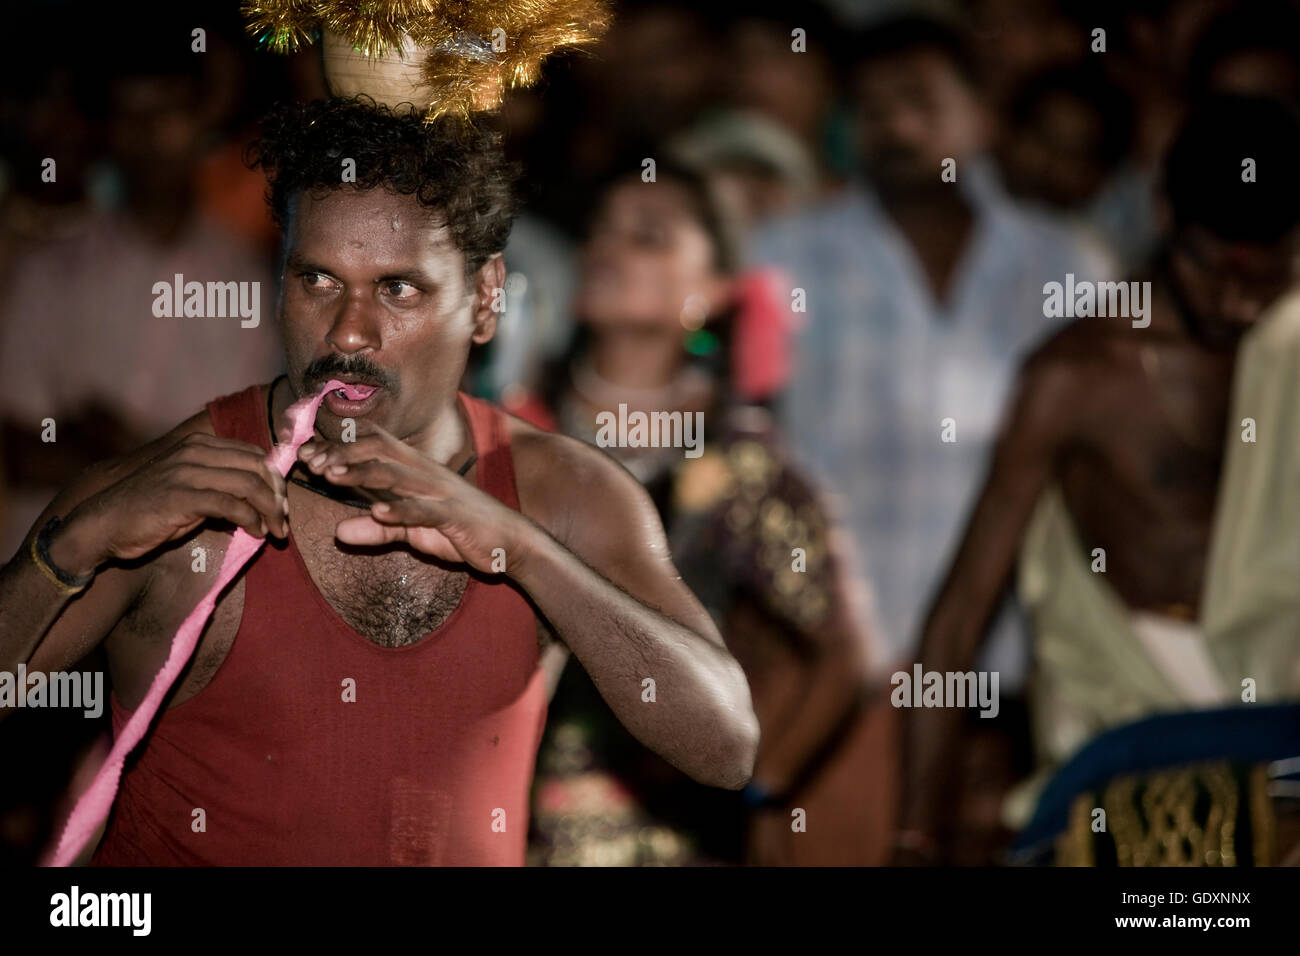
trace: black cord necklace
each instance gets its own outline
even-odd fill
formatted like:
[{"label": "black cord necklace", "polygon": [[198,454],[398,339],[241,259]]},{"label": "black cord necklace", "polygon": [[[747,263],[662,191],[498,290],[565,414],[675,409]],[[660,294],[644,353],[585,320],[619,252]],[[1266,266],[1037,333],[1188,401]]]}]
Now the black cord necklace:
[{"label": "black cord necklace", "polygon": [[[294,476],[291,471],[288,480],[297,485],[322,496],[348,506],[369,510],[374,502],[372,501],[344,495],[336,486],[326,483],[319,483]],[[274,380],[268,390],[267,411],[267,418],[270,435],[275,436],[275,428],[273,410],[273,398],[274,390],[280,379],[287,376],[281,375]],[[477,460],[477,454],[471,454],[469,458],[458,470],[460,476],[465,476]],[[295,462],[295,469],[302,462]]]}]

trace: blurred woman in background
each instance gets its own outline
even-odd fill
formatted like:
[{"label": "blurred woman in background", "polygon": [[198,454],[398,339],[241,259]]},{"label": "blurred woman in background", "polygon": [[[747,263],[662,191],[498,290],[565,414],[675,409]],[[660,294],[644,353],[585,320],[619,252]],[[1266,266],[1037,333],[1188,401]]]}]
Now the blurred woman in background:
[{"label": "blurred woman in background", "polygon": [[[753,782],[742,794],[699,786],[640,745],[623,730],[580,667],[568,667],[555,694],[539,759],[535,794],[532,862],[545,865],[881,863],[893,815],[892,707],[869,707],[865,689],[868,669],[864,605],[850,593],[842,545],[813,488],[784,457],[761,402],[776,392],[788,353],[782,334],[790,310],[773,299],[767,275],[741,274],[732,218],[707,178],[686,165],[659,160],[654,182],[644,182],[638,172],[616,179],[602,192],[582,255],[575,306],[579,327],[573,344],[538,397],[515,405],[515,412],[595,444],[600,412],[703,412],[703,453],[687,458],[683,448],[608,448],[651,492],[664,522],[676,566],[710,611],[748,676],[763,737]],[[672,687],[658,687],[658,706],[671,706]]]}]

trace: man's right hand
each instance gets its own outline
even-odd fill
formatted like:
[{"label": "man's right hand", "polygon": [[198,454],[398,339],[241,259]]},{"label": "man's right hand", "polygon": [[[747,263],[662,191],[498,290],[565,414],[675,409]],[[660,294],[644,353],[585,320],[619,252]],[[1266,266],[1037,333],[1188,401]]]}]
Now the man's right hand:
[{"label": "man's right hand", "polygon": [[142,556],[169,542],[182,538],[208,519],[221,519],[241,527],[255,537],[263,537],[269,532],[283,538],[288,534],[286,482],[266,462],[266,453],[256,445],[193,431],[133,472],[79,504],[66,519],[50,546],[50,558],[61,568],[74,576],[89,573],[110,559],[128,560]]}]

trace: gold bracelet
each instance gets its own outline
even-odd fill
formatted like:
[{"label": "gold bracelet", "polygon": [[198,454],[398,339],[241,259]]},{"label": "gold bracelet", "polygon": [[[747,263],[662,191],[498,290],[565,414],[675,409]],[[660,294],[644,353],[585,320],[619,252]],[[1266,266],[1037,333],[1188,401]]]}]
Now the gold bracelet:
[{"label": "gold bracelet", "polygon": [[30,556],[41,573],[63,593],[69,595],[78,594],[86,588],[94,577],[93,572],[81,578],[73,578],[62,573],[55,568],[43,552],[48,545],[48,536],[61,524],[61,520],[56,516],[51,518],[38,534],[32,537],[29,547]]}]

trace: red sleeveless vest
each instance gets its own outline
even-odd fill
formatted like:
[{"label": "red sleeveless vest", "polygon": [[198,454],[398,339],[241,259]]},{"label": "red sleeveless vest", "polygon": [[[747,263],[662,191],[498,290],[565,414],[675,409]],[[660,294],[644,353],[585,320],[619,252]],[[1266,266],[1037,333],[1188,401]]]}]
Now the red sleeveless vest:
[{"label": "red sleeveless vest", "polygon": [[[106,865],[524,865],[529,791],[547,707],[534,612],[518,591],[492,576],[472,576],[457,608],[440,627],[410,646],[380,648],[344,623],[315,586],[291,536],[286,546],[267,543],[245,570],[245,603],[236,639],[216,674],[199,694],[161,713],[134,764],[128,762],[115,808],[92,863]],[[480,489],[518,510],[506,415],[501,410],[462,394],[460,400],[471,425]],[[270,448],[265,386],[255,386],[207,405],[216,434]],[[130,715],[111,697],[115,733]],[[347,678],[355,681],[355,702],[343,702]]]}]

